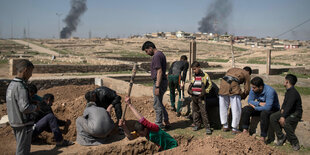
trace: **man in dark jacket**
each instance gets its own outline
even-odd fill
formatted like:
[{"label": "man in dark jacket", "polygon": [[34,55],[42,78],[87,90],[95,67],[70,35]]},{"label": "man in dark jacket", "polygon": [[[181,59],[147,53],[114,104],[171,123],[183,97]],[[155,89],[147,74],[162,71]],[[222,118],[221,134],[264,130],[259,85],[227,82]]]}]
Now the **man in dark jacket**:
[{"label": "man in dark jacket", "polygon": [[[295,85],[297,81],[297,77],[295,75],[289,74],[285,77],[285,80],[284,85],[287,90],[285,94],[285,96],[284,101],[282,105],[281,110],[275,113],[270,116],[270,120],[271,126],[274,130],[277,136],[278,140],[277,145],[280,146],[284,143],[286,139],[290,142],[294,150],[299,150],[300,148],[298,139],[294,133],[298,123],[301,120],[303,111],[302,108],[302,101],[299,92],[295,89],[294,85]],[[282,129],[283,127],[287,135],[283,135]]]},{"label": "man in dark jacket", "polygon": [[[183,94],[182,94],[184,97],[184,86],[186,78],[186,76],[189,65],[187,61],[187,57],[184,55],[182,55],[180,59],[180,61],[174,61],[170,67],[168,75],[168,80],[170,92],[170,98],[171,106],[172,110],[177,112],[178,116],[180,116],[181,100],[181,90],[183,90]],[[175,89],[177,89],[179,94],[178,104],[176,110],[175,103]],[[182,76],[181,74],[182,72]]]},{"label": "man in dark jacket", "polygon": [[96,105],[103,108],[108,109],[109,105],[110,106],[114,107],[117,119],[117,124],[120,118],[121,120],[122,114],[121,101],[121,97],[113,90],[107,87],[103,86],[102,87],[96,88],[94,91],[96,95]]},{"label": "man in dark jacket", "polygon": [[32,137],[34,139],[36,139],[38,135],[44,131],[52,132],[54,135],[55,140],[56,142],[56,146],[68,146],[73,144],[72,142],[65,140],[64,140],[61,132],[59,128],[59,125],[69,125],[67,122],[57,119],[53,112],[51,107],[54,101],[54,96],[51,94],[45,94],[43,97],[42,101],[39,103],[38,104],[40,110],[34,113],[34,118],[35,122],[34,129]]}]

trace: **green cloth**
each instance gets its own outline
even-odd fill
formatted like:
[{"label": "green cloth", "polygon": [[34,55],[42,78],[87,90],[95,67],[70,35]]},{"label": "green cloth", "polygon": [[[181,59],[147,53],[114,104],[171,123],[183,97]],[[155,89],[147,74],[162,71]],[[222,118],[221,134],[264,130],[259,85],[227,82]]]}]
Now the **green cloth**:
[{"label": "green cloth", "polygon": [[149,140],[160,146],[161,150],[165,150],[174,148],[178,146],[178,144],[176,140],[167,133],[160,128],[159,127],[159,131],[157,132],[150,131],[149,134]]},{"label": "green cloth", "polygon": [[[179,93],[179,96],[177,108],[177,111],[178,113],[181,107],[182,102],[180,101],[181,97],[181,91],[179,83],[179,75],[168,75],[169,86],[170,92],[170,98],[171,106],[174,107],[175,107],[175,89],[177,89]],[[184,97],[184,92],[183,95]]]}]

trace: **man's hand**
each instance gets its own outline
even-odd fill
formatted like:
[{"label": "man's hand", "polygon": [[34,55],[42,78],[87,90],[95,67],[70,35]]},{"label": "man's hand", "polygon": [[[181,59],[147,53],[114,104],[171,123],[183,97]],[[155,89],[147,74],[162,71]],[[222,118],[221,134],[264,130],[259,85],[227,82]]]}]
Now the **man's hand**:
[{"label": "man's hand", "polygon": [[285,118],[284,117],[280,117],[279,122],[282,127],[284,127],[285,123]]},{"label": "man's hand", "polygon": [[119,122],[118,126],[122,127],[126,125],[125,122],[126,121],[121,119]]},{"label": "man's hand", "polygon": [[155,88],[155,95],[158,96],[159,96],[159,93],[160,89],[159,88]]},{"label": "man's hand", "polygon": [[106,111],[109,113],[110,113],[113,106],[114,105],[110,104],[107,109]]},{"label": "man's hand", "polygon": [[252,107],[255,108],[255,106],[251,104],[248,105]]},{"label": "man's hand", "polygon": [[131,100],[130,97],[126,96],[125,98],[125,102],[128,106],[129,105],[131,104]]},{"label": "man's hand", "polygon": [[265,106],[266,102],[260,102],[259,105],[261,106]]}]

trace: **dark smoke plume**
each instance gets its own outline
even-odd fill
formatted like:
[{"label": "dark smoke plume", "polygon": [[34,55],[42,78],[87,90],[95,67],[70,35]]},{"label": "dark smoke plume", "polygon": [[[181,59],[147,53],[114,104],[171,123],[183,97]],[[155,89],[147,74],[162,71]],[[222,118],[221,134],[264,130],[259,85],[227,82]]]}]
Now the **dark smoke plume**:
[{"label": "dark smoke plume", "polygon": [[230,0],[214,0],[210,5],[208,9],[207,14],[199,23],[199,25],[200,25],[198,29],[200,32],[207,33],[213,33],[222,34],[226,32],[227,32],[228,22],[228,18],[232,11],[232,4]]},{"label": "dark smoke plume", "polygon": [[80,16],[87,10],[86,1],[87,0],[71,0],[71,9],[69,13],[65,19],[64,20],[65,24],[66,22],[66,27],[64,27],[60,33],[60,37],[63,38],[69,38],[71,36],[72,32],[76,31],[77,25],[79,24],[80,20]]}]

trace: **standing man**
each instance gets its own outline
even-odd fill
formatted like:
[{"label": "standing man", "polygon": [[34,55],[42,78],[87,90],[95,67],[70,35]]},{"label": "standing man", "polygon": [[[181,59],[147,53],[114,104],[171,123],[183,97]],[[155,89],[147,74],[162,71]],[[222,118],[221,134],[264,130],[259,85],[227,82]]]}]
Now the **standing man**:
[{"label": "standing man", "polygon": [[39,109],[37,105],[31,104],[27,85],[26,83],[32,75],[32,72],[35,66],[28,60],[22,60],[16,65],[17,71],[17,76],[12,80],[7,89],[6,97],[7,107],[7,111],[10,125],[13,129],[16,140],[16,155],[26,155],[30,154],[31,144],[33,129],[34,122],[31,117],[31,114]]},{"label": "standing man", "polygon": [[[142,51],[145,51],[147,55],[148,55],[152,56],[151,69],[151,76],[154,82],[153,85],[154,105],[155,113],[156,111],[156,119],[155,124],[162,128],[162,127],[169,128],[170,126],[169,117],[168,119],[168,114],[163,104],[163,96],[165,92],[167,89],[167,83],[168,83],[166,75],[166,58],[162,51],[157,50],[155,44],[149,41],[146,41],[143,45],[142,47]],[[162,123],[162,119],[164,119],[164,126]]]},{"label": "standing man", "polygon": [[[303,111],[302,108],[302,101],[299,92],[295,89],[294,85],[295,85],[297,81],[297,77],[295,75],[289,74],[285,77],[284,87],[287,89],[285,96],[284,101],[282,105],[281,110],[275,113],[270,116],[270,122],[271,126],[276,133],[278,140],[277,145],[280,146],[284,143],[286,139],[290,142],[294,150],[296,151],[300,149],[299,143],[298,139],[294,133],[298,123],[301,120]],[[283,127],[287,135],[283,135],[282,129]]]},{"label": "standing man", "polygon": [[[268,85],[264,84],[263,79],[259,77],[256,77],[251,80],[251,86],[252,88],[249,94],[248,103],[249,105],[243,107],[242,112],[242,120],[241,125],[243,129],[243,133],[244,132],[248,133],[248,129],[250,124],[250,117],[255,116],[260,116],[260,120],[261,134],[262,140],[265,142],[269,125],[269,118],[271,114],[279,110],[280,107],[277,93],[276,92],[273,88]],[[274,137],[270,137],[271,135],[270,134],[268,141],[273,141]]]},{"label": "standing man", "polygon": [[[177,112],[177,116],[180,116],[181,100],[181,90],[183,90],[183,94],[182,94],[184,97],[184,86],[186,78],[188,67],[189,69],[189,64],[187,60],[187,56],[183,55],[182,55],[180,59],[180,61],[177,61],[173,62],[169,70],[168,77],[170,93],[170,97],[171,105],[172,110]],[[177,110],[175,107],[175,89],[177,89],[179,93],[179,97],[178,101]],[[182,76],[181,74],[182,72]]]},{"label": "standing man", "polygon": [[[232,116],[232,134],[236,134],[240,132],[238,129],[239,124],[241,116],[241,107],[242,109],[241,99],[245,99],[249,93],[250,89],[250,76],[253,70],[249,67],[244,67],[243,69],[237,68],[232,68],[227,71],[220,84],[219,95],[220,113],[221,123],[223,126],[223,131],[227,133],[230,129],[228,128],[227,117],[228,112],[229,104],[231,104]],[[240,84],[244,84],[244,91],[241,90]]]}]

